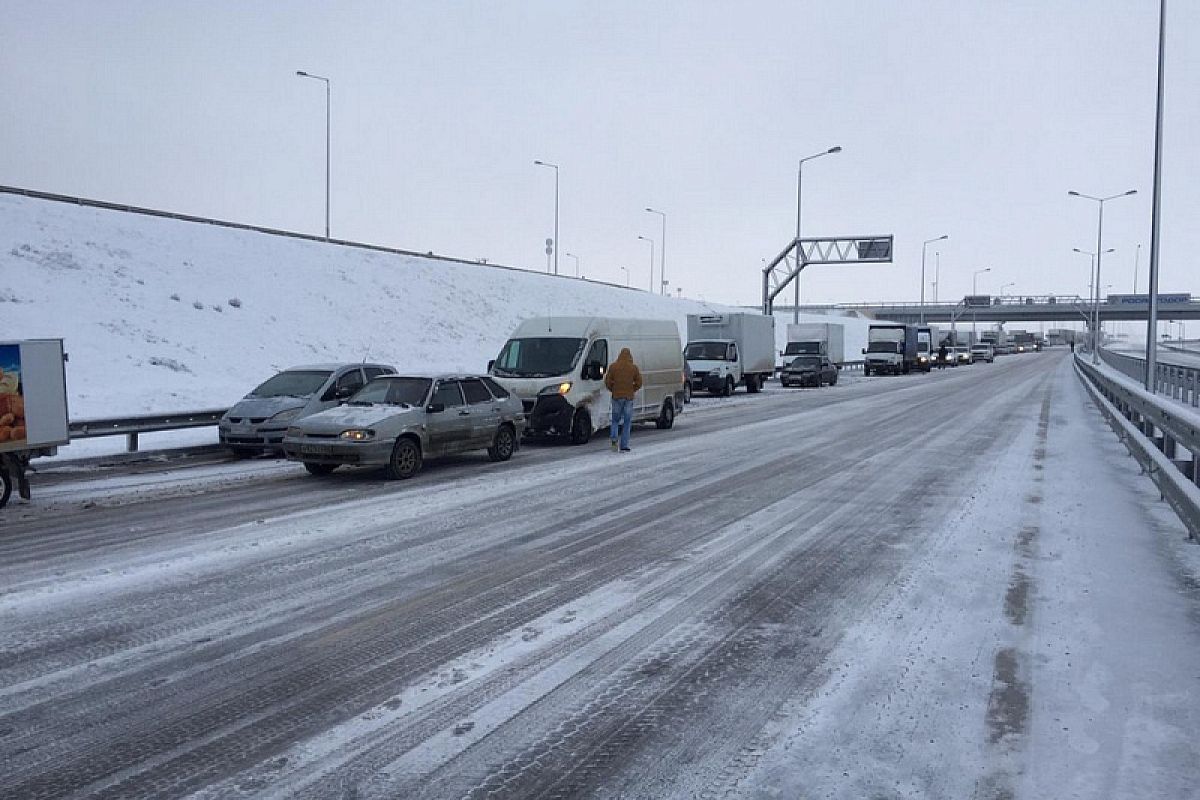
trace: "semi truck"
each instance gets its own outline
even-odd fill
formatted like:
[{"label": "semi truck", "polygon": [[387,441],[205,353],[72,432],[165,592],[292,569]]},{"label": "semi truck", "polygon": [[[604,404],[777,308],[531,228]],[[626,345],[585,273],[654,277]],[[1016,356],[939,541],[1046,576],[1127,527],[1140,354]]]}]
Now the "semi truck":
[{"label": "semi truck", "polygon": [[684,357],[691,372],[692,389],[727,396],[731,395],[737,385],[743,384],[750,393],[758,392],[773,373],[775,365],[775,320],[773,316],[743,312],[718,314],[693,314],[687,316],[687,344],[684,351]]},{"label": "semi truck", "polygon": [[794,356],[805,355],[823,355],[834,364],[841,366],[844,362],[844,325],[837,323],[792,323],[787,325],[787,341],[783,354],[785,366]]},{"label": "semi truck", "polygon": [[868,331],[868,346],[864,351],[864,375],[879,374],[906,374],[917,367],[918,350],[917,341],[917,326],[897,323],[870,325]]},{"label": "semi truck", "polygon": [[65,379],[65,356],[61,338],[0,342],[0,507],[6,505],[15,487],[22,498],[28,500],[30,494],[26,471],[31,458],[55,455],[58,446],[69,443],[69,428]]}]

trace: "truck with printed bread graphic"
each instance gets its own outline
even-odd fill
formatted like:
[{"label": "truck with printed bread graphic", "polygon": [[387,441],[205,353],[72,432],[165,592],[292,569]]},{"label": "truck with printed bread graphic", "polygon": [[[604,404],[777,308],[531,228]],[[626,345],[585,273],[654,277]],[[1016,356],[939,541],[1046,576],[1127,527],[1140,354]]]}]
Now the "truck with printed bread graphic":
[{"label": "truck with printed bread graphic", "polygon": [[28,500],[30,495],[26,472],[29,461],[34,457],[54,455],[58,447],[69,442],[67,402],[65,382],[65,357],[62,340],[54,339],[0,342],[0,507],[6,505],[15,487],[21,497]]}]

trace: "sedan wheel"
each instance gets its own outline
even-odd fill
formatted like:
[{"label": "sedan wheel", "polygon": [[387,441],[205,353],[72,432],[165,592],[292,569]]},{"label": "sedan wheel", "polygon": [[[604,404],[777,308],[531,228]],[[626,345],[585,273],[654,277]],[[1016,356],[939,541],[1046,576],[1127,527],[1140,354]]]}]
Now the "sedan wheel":
[{"label": "sedan wheel", "polygon": [[385,469],[386,476],[391,479],[407,479],[412,477],[420,471],[422,464],[422,456],[419,444],[410,438],[402,438],[397,441],[393,449],[390,461]]},{"label": "sedan wheel", "polygon": [[508,425],[504,425],[497,430],[492,444],[487,450],[488,455],[491,460],[495,462],[500,462],[509,460],[512,456],[515,448],[515,439],[512,428]]}]

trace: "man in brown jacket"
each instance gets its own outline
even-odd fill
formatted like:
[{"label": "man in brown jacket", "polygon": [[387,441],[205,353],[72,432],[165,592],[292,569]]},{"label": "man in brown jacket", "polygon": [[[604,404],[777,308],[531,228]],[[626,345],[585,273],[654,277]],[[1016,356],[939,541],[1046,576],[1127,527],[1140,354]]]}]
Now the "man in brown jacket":
[{"label": "man in brown jacket", "polygon": [[605,377],[605,386],[611,393],[611,423],[610,436],[612,449],[618,450],[618,433],[620,451],[628,452],[634,400],[637,392],[643,385],[642,377],[639,369],[632,359],[632,354],[628,348],[622,348],[615,362],[609,365]]}]

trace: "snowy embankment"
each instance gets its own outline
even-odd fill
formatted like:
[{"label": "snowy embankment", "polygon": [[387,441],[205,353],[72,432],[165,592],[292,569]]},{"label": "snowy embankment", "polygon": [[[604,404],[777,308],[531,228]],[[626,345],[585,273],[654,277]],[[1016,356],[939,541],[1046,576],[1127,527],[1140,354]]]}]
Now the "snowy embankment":
[{"label": "snowy embankment", "polygon": [[[673,319],[686,332],[686,315],[723,308],[705,303],[541,273],[437,260],[12,195],[0,195],[0,340],[46,337],[64,338],[69,355],[68,392],[72,419],[212,408],[228,406],[277,370],[298,364],[369,359],[395,365],[401,370],[484,370],[520,319],[545,315],[595,315]],[[848,319],[847,346],[865,336],[865,320]],[[776,337],[782,349],[788,318],[780,320]],[[745,280],[756,281],[759,273],[751,269]]]}]

